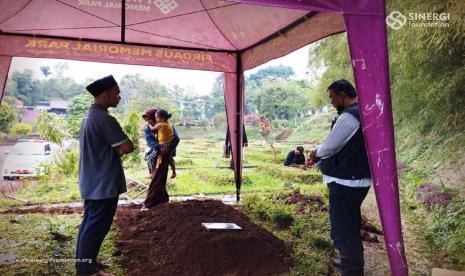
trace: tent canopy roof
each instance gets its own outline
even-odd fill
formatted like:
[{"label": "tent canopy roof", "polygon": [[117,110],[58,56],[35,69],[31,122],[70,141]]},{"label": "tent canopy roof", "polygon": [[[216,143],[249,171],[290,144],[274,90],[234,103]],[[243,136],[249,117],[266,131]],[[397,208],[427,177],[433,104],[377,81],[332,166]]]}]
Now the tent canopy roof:
[{"label": "tent canopy roof", "polygon": [[[126,0],[124,13],[121,8],[122,0],[44,0],[38,1],[24,0],[0,1],[0,35],[14,35],[74,39],[122,44],[140,45],[215,52],[237,52],[245,53],[249,50],[249,62],[244,62],[244,69],[249,69],[275,58],[282,56],[319,39],[345,30],[341,14],[315,12],[303,10],[246,4],[228,1],[204,0]],[[267,48],[259,47],[272,42]]]}]

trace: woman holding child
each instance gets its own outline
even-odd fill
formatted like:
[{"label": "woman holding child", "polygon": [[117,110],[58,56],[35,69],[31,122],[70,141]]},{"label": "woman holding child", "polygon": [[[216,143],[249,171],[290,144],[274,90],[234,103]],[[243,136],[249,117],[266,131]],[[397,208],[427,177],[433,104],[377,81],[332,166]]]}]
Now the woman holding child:
[{"label": "woman holding child", "polygon": [[176,130],[167,120],[172,116],[165,110],[152,108],[147,110],[146,110],[142,116],[147,123],[146,129],[144,129],[147,146],[151,149],[146,155],[148,166],[151,177],[151,181],[145,201],[142,210],[146,210],[159,204],[166,203],[170,200],[166,188],[166,184],[169,166],[172,165],[173,172],[172,177],[176,176],[174,165],[174,161],[172,157],[180,140]]}]

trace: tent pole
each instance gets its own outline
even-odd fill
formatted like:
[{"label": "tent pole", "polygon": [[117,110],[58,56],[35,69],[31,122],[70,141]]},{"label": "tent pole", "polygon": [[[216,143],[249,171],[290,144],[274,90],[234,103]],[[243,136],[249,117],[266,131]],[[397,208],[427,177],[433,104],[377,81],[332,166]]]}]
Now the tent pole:
[{"label": "tent pole", "polygon": [[122,0],[121,13],[121,42],[124,43],[125,41],[125,20],[126,18],[125,9],[126,11],[125,6],[126,0]]},{"label": "tent pole", "polygon": [[242,106],[241,84],[242,68],[241,53],[239,52],[237,53],[236,72],[236,124],[235,129],[236,151],[235,165],[234,168],[235,172],[236,194],[236,200],[239,201],[240,199],[240,194],[242,174],[242,158],[241,154],[242,148],[242,137],[241,133],[243,128],[242,127],[242,122],[241,118],[242,114],[241,110]]}]

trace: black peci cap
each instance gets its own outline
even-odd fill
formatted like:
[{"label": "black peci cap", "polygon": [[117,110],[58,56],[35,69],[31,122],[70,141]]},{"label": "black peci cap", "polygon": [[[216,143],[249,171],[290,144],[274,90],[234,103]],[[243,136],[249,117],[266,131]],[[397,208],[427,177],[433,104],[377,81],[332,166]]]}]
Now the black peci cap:
[{"label": "black peci cap", "polygon": [[116,81],[112,75],[110,75],[95,81],[86,87],[87,90],[95,97],[96,97],[105,91],[110,89],[117,85]]}]

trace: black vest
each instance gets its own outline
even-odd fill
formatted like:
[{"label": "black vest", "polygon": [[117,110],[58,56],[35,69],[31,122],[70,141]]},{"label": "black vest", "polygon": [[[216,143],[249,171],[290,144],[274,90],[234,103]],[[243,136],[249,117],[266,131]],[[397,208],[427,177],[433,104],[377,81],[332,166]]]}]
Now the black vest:
[{"label": "black vest", "polygon": [[[359,127],[356,133],[338,153],[328,158],[320,160],[319,168],[325,176],[326,175],[342,179],[357,180],[355,179],[371,178],[371,175],[363,136],[362,127]],[[342,113],[348,113],[355,117],[360,123],[359,106],[357,105],[353,105],[343,110]]]}]

